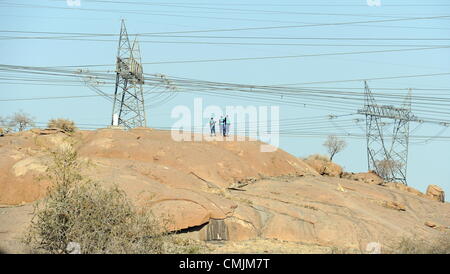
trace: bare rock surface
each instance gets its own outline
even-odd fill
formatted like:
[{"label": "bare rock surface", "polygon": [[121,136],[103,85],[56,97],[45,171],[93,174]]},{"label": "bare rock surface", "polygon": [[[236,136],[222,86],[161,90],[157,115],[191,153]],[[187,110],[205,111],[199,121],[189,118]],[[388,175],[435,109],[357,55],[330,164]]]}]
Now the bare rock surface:
[{"label": "bare rock surface", "polygon": [[[186,232],[186,236],[204,240],[210,235],[216,235],[215,227],[208,227],[212,219],[222,231],[216,232],[228,240],[229,246],[219,246],[216,252],[237,252],[248,243],[260,243],[261,247],[254,252],[273,252],[285,244],[287,252],[311,252],[326,253],[333,247],[364,250],[368,243],[377,242],[387,245],[392,239],[415,235],[425,239],[431,239],[447,232],[450,225],[450,203],[440,202],[443,196],[438,187],[431,186],[426,195],[410,187],[393,183],[381,183],[377,174],[367,173],[351,174],[342,172],[342,168],[331,162],[326,163],[325,171],[317,162],[304,161],[281,150],[270,153],[260,153],[260,142],[252,141],[239,142],[231,141],[176,142],[171,139],[170,132],[145,129],[126,131],[118,129],[104,129],[93,131],[80,131],[70,136],[58,131],[48,135],[34,130],[0,137],[0,205],[8,206],[0,209],[0,239],[0,248],[10,248],[16,236],[29,222],[31,203],[45,196],[49,182],[42,177],[49,161],[48,149],[68,141],[74,142],[81,160],[87,163],[84,174],[106,186],[116,185],[125,192],[136,206],[152,210],[157,217],[170,219],[170,229]],[[271,242],[276,243],[277,248],[270,250]]]}]

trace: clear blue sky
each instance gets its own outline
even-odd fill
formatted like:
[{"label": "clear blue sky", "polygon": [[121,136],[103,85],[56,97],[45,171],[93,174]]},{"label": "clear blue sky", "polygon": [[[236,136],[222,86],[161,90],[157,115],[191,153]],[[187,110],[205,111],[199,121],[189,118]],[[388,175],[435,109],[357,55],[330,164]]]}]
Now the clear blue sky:
[{"label": "clear blue sky", "polygon": [[[254,39],[163,37],[140,37],[143,62],[150,63],[168,61],[299,55],[419,48],[450,45],[450,31],[450,18],[443,18],[382,22],[365,22],[423,17],[450,16],[450,5],[449,1],[382,1],[379,7],[367,5],[366,0],[326,1],[248,1],[202,1],[198,0],[180,1],[96,1],[80,0],[81,6],[69,6],[65,0],[1,0],[0,5],[1,38],[0,43],[0,64],[32,66],[55,66],[99,64],[114,64],[117,47],[117,41],[89,41],[50,39],[11,39],[11,36],[33,37],[45,35],[28,32],[47,32],[113,34],[119,32],[121,18],[125,19],[129,33],[148,33],[306,25],[313,24],[317,26],[199,33],[190,33],[197,36],[220,36],[314,38],[310,40],[300,39],[260,40]],[[144,72],[212,81],[262,85],[278,85],[411,75],[445,73],[450,71],[450,47],[427,50],[305,57],[296,58],[187,63],[144,64]],[[35,117],[38,122],[46,122],[50,118],[67,117],[79,124],[110,124],[112,103],[100,97],[23,101],[0,101],[0,116],[7,116],[21,109]],[[450,196],[450,139],[417,139],[411,137],[408,164],[408,184],[422,191],[430,184],[440,185]],[[326,152],[322,145],[328,132],[342,134],[364,134],[364,120],[354,121],[365,117],[355,115],[344,121],[322,121],[304,125],[304,134],[312,131],[324,133],[319,137],[307,137],[281,136],[281,148],[299,157]],[[0,100],[20,98],[89,95],[96,94],[81,83],[74,86],[42,85],[42,81],[25,83],[20,80],[9,80],[23,75],[0,71]],[[438,76],[372,80],[368,82],[374,91],[383,94],[406,94],[406,88],[413,88],[413,96],[433,96],[450,99],[450,75]],[[331,101],[323,101],[318,108],[305,99],[305,106],[291,106],[280,104],[281,120],[354,113],[363,105],[356,101],[353,107],[340,108]],[[334,158],[349,172],[367,171],[366,143],[364,138],[346,138],[348,148]],[[170,112],[174,106],[183,104],[191,107],[196,94],[182,93],[168,102],[146,109],[150,127],[171,126]],[[450,121],[450,107],[427,102],[421,105],[419,101],[412,106],[417,115]],[[359,81],[306,84],[296,86],[357,92],[363,92],[363,83]],[[450,136],[443,126],[411,123],[412,136]],[[227,98],[204,95],[204,104],[229,105],[259,105],[263,103],[237,97]],[[372,38],[367,40],[320,40],[324,38]],[[107,85],[99,87],[108,94],[113,92],[113,87]],[[113,71],[115,66],[89,68]],[[104,40],[114,40],[118,37],[108,37]],[[339,24],[347,22],[361,22],[350,24]],[[400,41],[392,38],[406,38]]]}]

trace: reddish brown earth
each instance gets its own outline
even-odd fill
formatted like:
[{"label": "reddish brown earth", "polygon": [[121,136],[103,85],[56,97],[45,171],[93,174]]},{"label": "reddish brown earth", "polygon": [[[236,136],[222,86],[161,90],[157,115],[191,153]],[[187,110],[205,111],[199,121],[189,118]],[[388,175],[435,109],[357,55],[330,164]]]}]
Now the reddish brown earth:
[{"label": "reddish brown earth", "polygon": [[[450,204],[437,201],[436,197],[423,194],[412,188],[393,183],[384,184],[374,173],[346,173],[337,165],[328,163],[325,173],[317,161],[309,166],[305,161],[280,150],[273,152],[260,152],[260,142],[246,141],[174,142],[168,132],[149,129],[136,129],[129,131],[114,129],[104,129],[93,131],[79,131],[71,137],[60,132],[34,130],[0,137],[0,206],[0,247],[15,253],[24,251],[13,244],[31,218],[30,204],[44,196],[49,182],[38,179],[44,173],[49,160],[47,151],[67,141],[74,142],[81,159],[89,163],[83,172],[91,178],[108,186],[115,184],[125,191],[132,201],[139,207],[149,206],[157,216],[169,216],[173,221],[170,229],[184,231],[186,236],[202,240],[215,235],[230,240],[223,246],[217,247],[217,252],[229,252],[326,253],[333,247],[364,250],[368,242],[378,242],[386,246],[399,237],[415,235],[424,239],[433,239],[446,232],[450,224]],[[221,228],[216,231],[211,225],[218,222]]]}]

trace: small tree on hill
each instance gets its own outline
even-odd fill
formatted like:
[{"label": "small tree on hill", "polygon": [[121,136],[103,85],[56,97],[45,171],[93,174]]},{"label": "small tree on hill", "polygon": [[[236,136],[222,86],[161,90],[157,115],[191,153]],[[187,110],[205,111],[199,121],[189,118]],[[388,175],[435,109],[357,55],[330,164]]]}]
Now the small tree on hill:
[{"label": "small tree on hill", "polygon": [[330,161],[332,161],[333,157],[339,152],[343,150],[346,146],[347,145],[345,141],[340,139],[333,135],[329,135],[327,139],[324,143],[323,145],[327,148],[328,152],[330,155]]},{"label": "small tree on hill", "polygon": [[21,111],[19,111],[12,115],[8,120],[9,120],[8,125],[13,128],[14,128],[19,131],[24,131],[27,127],[34,126],[34,118],[27,114]]}]

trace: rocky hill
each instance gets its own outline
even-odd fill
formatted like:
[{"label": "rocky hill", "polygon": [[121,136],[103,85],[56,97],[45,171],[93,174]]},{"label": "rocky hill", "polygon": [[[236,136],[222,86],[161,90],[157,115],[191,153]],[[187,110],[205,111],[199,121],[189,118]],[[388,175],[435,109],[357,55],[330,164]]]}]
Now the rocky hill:
[{"label": "rocky hill", "polygon": [[[388,246],[392,240],[405,236],[413,236],[425,239],[433,239],[450,230],[450,203],[440,202],[439,187],[432,187],[428,195],[400,184],[383,182],[375,173],[356,174],[343,172],[339,166],[319,158],[302,160],[281,150],[270,153],[260,153],[260,141],[229,141],[177,142],[172,140],[170,132],[147,129],[137,129],[126,131],[115,129],[104,129],[92,131],[79,131],[71,136],[57,130],[33,130],[0,137],[0,233],[0,247],[14,251],[14,239],[30,220],[30,204],[44,196],[50,183],[41,178],[49,161],[48,150],[65,142],[72,142],[87,166],[83,173],[104,185],[118,185],[138,207],[149,208],[158,216],[171,217],[171,230],[178,231],[187,237],[202,240],[226,240],[227,246],[218,248],[217,252],[324,252],[324,248],[337,247],[363,251],[369,242],[376,242]],[[249,249],[243,245],[247,241],[262,243],[265,247],[261,249]],[[305,246],[313,246],[317,249],[282,249],[296,244]]]}]

